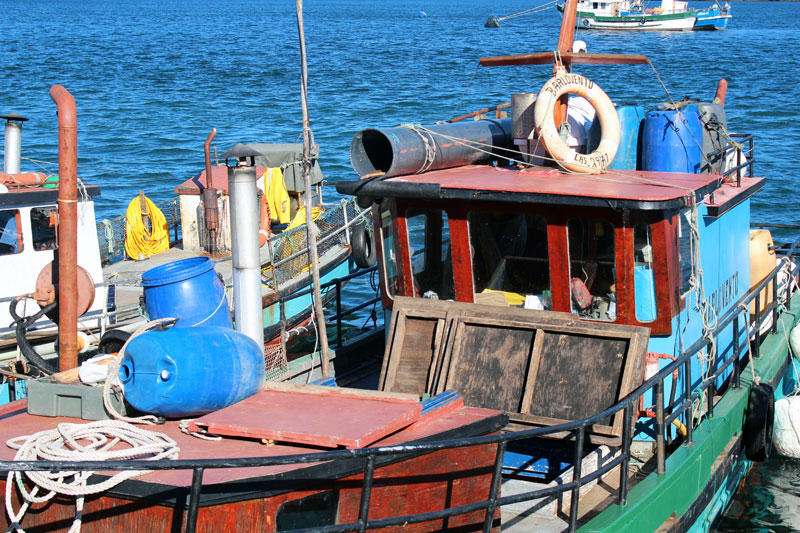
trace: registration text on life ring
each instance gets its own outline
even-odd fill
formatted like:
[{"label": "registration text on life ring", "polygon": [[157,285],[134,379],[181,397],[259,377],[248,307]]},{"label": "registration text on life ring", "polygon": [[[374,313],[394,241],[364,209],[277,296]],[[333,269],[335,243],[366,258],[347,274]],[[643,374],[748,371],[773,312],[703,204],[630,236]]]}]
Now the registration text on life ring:
[{"label": "registration text on life ring", "polygon": [[[594,82],[582,76],[559,70],[542,88],[536,100],[534,111],[535,128],[547,151],[566,169],[582,173],[601,173],[608,167],[616,154],[620,139],[620,125],[618,116],[611,100]],[[599,146],[591,154],[580,154],[566,144],[559,135],[553,114],[555,104],[561,96],[567,94],[576,94],[586,99],[595,110],[602,130]]]}]

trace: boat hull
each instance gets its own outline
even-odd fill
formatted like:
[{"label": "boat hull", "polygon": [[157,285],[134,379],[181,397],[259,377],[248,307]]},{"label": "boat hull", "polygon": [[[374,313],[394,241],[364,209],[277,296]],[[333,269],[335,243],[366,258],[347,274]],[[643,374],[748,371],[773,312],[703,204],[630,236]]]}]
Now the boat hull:
[{"label": "boat hull", "polygon": [[614,30],[653,31],[691,31],[694,27],[696,18],[694,14],[689,12],[673,14],[642,14],[618,16],[598,16],[593,13],[579,10],[576,17],[576,28],[583,29]]}]

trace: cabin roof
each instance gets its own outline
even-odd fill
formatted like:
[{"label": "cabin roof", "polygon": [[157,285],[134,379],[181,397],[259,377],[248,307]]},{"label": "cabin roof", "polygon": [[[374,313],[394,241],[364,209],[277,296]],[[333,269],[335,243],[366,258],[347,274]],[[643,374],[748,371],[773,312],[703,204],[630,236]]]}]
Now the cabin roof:
[{"label": "cabin roof", "polygon": [[555,169],[540,167],[524,169],[483,165],[472,165],[428,172],[421,174],[336,183],[339,193],[379,198],[388,197],[400,197],[439,200],[477,200],[522,203],[536,203],[640,209],[647,210],[678,209],[702,200],[704,196],[716,190],[723,183],[720,175],[635,171],[611,171],[606,173],[589,175],[569,174]]},{"label": "cabin roof", "polygon": [[[38,184],[36,185],[7,185],[8,192],[0,194],[0,207],[4,208],[31,205],[38,205],[55,204],[58,199],[58,188],[45,188]],[[86,186],[81,188],[89,197],[94,198],[101,195],[99,186]]]}]

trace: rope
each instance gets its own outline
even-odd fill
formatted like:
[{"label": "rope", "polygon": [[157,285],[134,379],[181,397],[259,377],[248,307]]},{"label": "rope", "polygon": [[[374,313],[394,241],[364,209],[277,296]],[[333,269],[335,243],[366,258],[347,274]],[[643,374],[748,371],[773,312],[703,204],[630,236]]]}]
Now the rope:
[{"label": "rope", "polygon": [[[9,447],[17,450],[14,461],[92,461],[142,459],[146,460],[177,459],[180,450],[175,441],[163,433],[142,430],[123,421],[98,421],[84,424],[62,423],[55,429],[46,430],[27,436],[16,437],[6,442]],[[47,502],[58,494],[76,496],[76,516],[69,533],[80,532],[84,497],[111,489],[123,481],[146,474],[150,470],[120,471],[100,483],[88,483],[89,478],[96,473],[92,471],[71,471],[53,472],[43,471],[9,471],[6,483],[6,509],[10,522],[9,531],[16,530],[24,533],[20,523],[31,504]],[[14,510],[12,501],[13,489],[15,485],[24,501],[18,511]],[[22,474],[35,486],[28,492]],[[121,449],[113,449],[121,442],[129,446]],[[40,489],[48,493],[39,497]]]},{"label": "rope", "polygon": [[502,17],[497,18],[498,21],[501,21],[522,16],[535,13],[542,12],[548,9],[555,4],[556,4],[558,0],[553,0],[523,11]]},{"label": "rope", "polygon": [[126,227],[125,250],[129,257],[136,259],[141,255],[148,257],[167,250],[169,246],[169,233],[165,217],[158,207],[150,199],[145,197],[146,213],[150,219],[152,229],[148,229],[144,223],[140,200],[138,196],[130,202],[126,212],[127,228]]}]

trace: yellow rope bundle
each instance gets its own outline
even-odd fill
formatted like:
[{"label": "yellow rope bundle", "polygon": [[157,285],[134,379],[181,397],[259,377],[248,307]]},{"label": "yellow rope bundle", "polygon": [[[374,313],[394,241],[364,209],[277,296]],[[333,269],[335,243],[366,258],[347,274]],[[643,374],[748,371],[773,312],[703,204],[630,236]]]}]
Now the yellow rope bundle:
[{"label": "yellow rope bundle", "polygon": [[134,259],[138,259],[140,255],[148,257],[167,250],[169,246],[169,234],[166,220],[163,214],[150,199],[145,197],[146,212],[149,217],[152,229],[148,229],[143,220],[143,214],[139,197],[138,196],[130,202],[126,212],[127,223],[126,228],[125,250],[128,256]]}]

